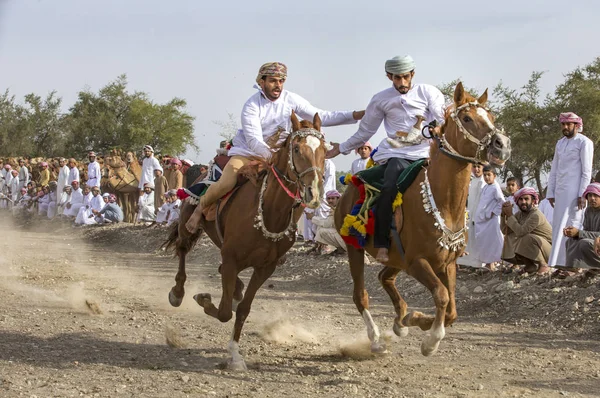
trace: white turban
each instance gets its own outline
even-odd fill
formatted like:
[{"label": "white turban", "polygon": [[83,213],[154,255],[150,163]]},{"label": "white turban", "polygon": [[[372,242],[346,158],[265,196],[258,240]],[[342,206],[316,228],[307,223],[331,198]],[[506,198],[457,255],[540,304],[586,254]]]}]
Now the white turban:
[{"label": "white turban", "polygon": [[409,72],[415,69],[415,64],[413,59],[409,54],[404,56],[396,56],[391,59],[387,60],[385,64],[385,68],[386,72],[395,75],[401,75]]}]

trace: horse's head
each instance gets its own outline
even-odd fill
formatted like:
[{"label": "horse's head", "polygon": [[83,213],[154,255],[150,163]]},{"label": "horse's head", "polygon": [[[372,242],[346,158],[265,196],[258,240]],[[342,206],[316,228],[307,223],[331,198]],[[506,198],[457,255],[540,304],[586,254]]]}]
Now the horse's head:
[{"label": "horse's head", "polygon": [[494,123],[495,117],[486,106],[487,100],[487,89],[477,100],[464,90],[462,83],[457,84],[454,94],[454,106],[448,110],[448,115],[441,142],[448,152],[452,153],[454,148],[454,154],[467,160],[476,160],[490,163],[497,166],[502,166],[510,156],[511,152],[510,139],[500,130],[495,127]]},{"label": "horse's head", "polygon": [[291,117],[292,131],[287,138],[278,152],[274,163],[283,173],[288,181],[297,183],[302,202],[308,207],[314,209],[319,207],[323,193],[323,178],[326,149],[323,135],[320,131],[321,125],[321,118],[316,113],[312,122],[304,120],[300,122],[293,112]]}]

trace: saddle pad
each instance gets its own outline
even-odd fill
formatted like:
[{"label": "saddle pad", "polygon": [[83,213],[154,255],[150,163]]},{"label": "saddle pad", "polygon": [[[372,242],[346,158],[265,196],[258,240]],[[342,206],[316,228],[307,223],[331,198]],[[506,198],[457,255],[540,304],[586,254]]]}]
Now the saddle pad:
[{"label": "saddle pad", "polygon": [[[404,193],[416,178],[421,170],[427,159],[421,159],[414,162],[409,166],[403,170],[398,179],[397,183],[397,187],[400,193]],[[383,187],[385,168],[382,164],[359,172],[356,175],[362,182],[371,186],[379,190]]]}]

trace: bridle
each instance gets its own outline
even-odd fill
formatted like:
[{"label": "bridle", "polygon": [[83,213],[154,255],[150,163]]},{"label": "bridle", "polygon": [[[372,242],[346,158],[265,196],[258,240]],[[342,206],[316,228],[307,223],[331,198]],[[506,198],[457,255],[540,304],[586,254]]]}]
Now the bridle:
[{"label": "bridle", "polygon": [[424,132],[428,128],[433,126],[428,125],[423,128],[422,132],[423,136],[430,139],[432,138],[436,141],[441,152],[450,157],[457,160],[475,164],[481,164],[485,162],[479,159],[479,157],[482,150],[486,149],[490,145],[493,135],[500,134],[504,135],[504,131],[495,127],[495,126],[489,119],[485,119],[490,130],[481,140],[475,136],[464,127],[458,115],[463,110],[468,110],[472,107],[481,108],[488,112],[490,109],[480,104],[476,101],[468,102],[457,107],[450,112],[450,116],[465,139],[470,141],[477,145],[477,149],[475,157],[469,157],[462,155],[455,149],[451,145],[446,139],[444,134],[440,136],[435,135],[427,137]]}]

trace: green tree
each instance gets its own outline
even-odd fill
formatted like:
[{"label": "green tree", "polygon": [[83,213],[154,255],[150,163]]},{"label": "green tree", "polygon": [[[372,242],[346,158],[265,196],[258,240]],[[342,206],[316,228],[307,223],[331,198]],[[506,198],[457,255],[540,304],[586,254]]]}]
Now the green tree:
[{"label": "green tree", "polygon": [[237,132],[240,128],[238,123],[238,119],[235,117],[233,113],[227,112],[228,117],[227,120],[217,120],[212,122],[220,127],[219,135],[225,139],[229,141],[229,140],[233,139]]}]

